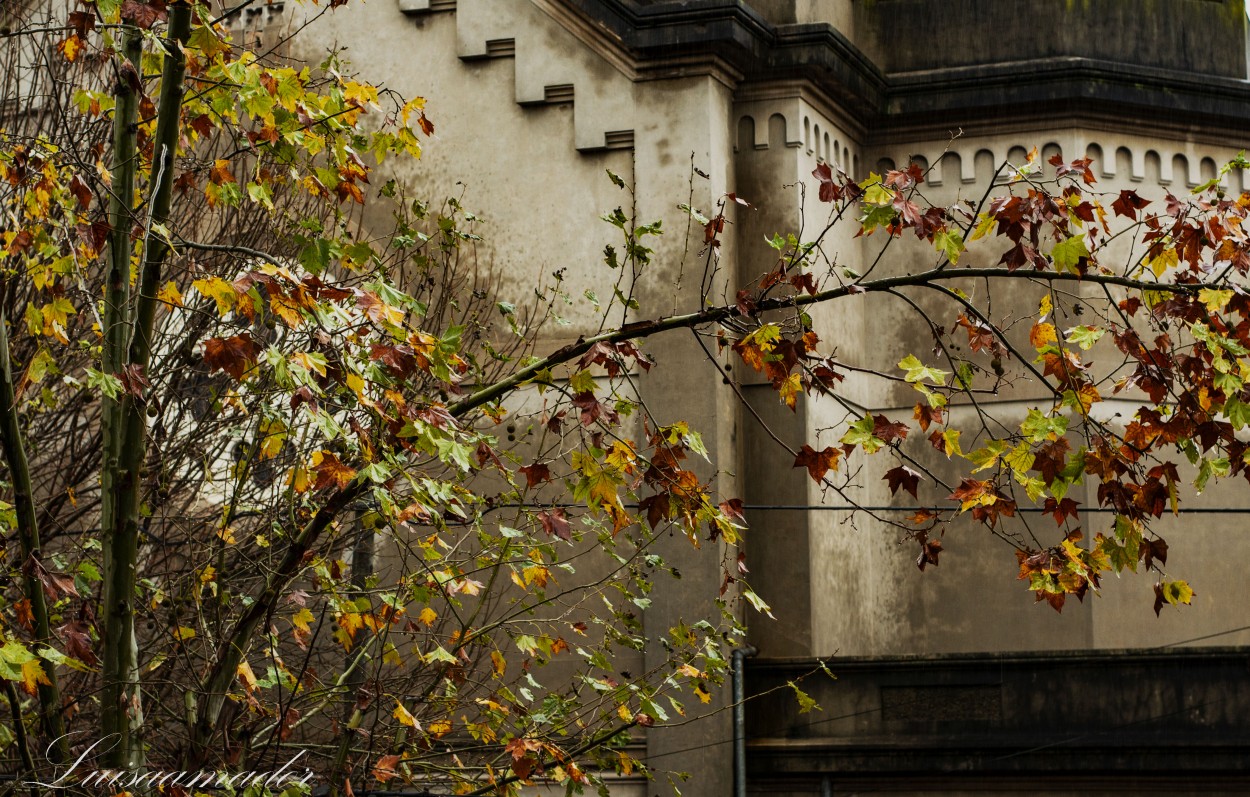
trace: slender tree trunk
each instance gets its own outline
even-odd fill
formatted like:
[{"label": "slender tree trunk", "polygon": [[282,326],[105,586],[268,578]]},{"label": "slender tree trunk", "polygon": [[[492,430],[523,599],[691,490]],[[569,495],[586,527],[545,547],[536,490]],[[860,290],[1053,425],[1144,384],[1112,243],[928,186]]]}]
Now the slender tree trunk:
[{"label": "slender tree trunk", "polygon": [[[23,563],[39,558],[41,544],[28,459],[19,419],[17,399],[13,378],[7,316],[0,305],[0,443],[13,487],[18,537]],[[43,666],[49,682],[38,686],[39,709],[42,729],[48,740],[50,757],[57,763],[69,757],[57,674],[50,662],[45,662]],[[36,644],[50,647],[53,641],[46,598],[42,585],[32,568],[23,568],[25,596],[30,604]]]},{"label": "slender tree trunk", "polygon": [[[118,526],[118,499],[125,486],[120,457],[124,430],[121,400],[105,396],[102,400],[103,453],[102,470],[102,522],[104,577],[102,603],[105,627],[102,642],[101,738],[116,743],[103,757],[104,767],[128,770],[142,765],[140,747],[131,734],[142,722],[137,673],[137,645],[134,632],[134,594],[137,539]],[[109,211],[110,232],[103,320],[105,324],[102,371],[120,378],[124,372],[128,338],[133,214],[137,159],[136,143],[142,37],[138,27],[127,25],[122,35],[121,60],[115,94],[111,195]]]},{"label": "slender tree trunk", "polygon": [[[368,665],[368,659],[356,662],[363,652],[352,649],[344,654],[344,668],[350,670],[344,684],[343,727],[338,748],[331,767],[328,785],[333,796],[348,792],[344,782],[350,779],[352,768],[348,766],[351,746],[358,737],[357,732],[366,717],[360,705],[360,691],[366,682],[365,669]],[[351,572],[351,589],[347,595],[356,601],[368,597],[367,580],[375,574],[375,534],[373,528],[364,528],[364,512],[356,511],[353,524],[356,534],[352,549]]]},{"label": "slender tree trunk", "polygon": [[137,28],[128,27],[124,36],[122,78],[119,82],[114,122],[113,198],[110,207],[111,239],[105,302],[104,372],[121,379],[126,388],[117,400],[105,398],[102,522],[104,541],[104,611],[106,623],[101,720],[102,735],[119,743],[105,755],[106,767],[135,770],[143,766],[143,748],[139,737],[143,721],[134,620],[134,606],[143,466],[146,458],[146,404],[142,384],[150,359],[159,284],[168,246],[151,228],[168,220],[171,204],[185,65],[181,44],[189,34],[191,9],[184,1],[171,5],[149,187],[150,199],[138,289],[132,308],[130,288],[134,185],[137,171],[136,124],[139,91],[124,78],[140,61],[141,39]]}]

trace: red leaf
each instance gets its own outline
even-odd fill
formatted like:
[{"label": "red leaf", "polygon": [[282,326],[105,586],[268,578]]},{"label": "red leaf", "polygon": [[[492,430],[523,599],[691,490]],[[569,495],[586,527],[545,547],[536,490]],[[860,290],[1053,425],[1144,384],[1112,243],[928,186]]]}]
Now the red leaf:
[{"label": "red leaf", "polygon": [[1131,190],[1121,190],[1119,196],[1112,204],[1112,208],[1116,215],[1127,217],[1133,221],[1137,221],[1137,211],[1142,209],[1150,204],[1150,200],[1145,200],[1138,196],[1136,192]]}]

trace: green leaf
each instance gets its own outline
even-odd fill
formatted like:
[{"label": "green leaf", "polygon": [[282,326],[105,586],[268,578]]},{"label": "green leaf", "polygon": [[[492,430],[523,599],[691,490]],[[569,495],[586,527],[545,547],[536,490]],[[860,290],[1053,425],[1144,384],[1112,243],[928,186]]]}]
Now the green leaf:
[{"label": "green leaf", "polygon": [[1089,252],[1083,235],[1077,235],[1056,244],[1051,253],[1057,271],[1064,271],[1077,272],[1079,260],[1089,257]]},{"label": "green leaf", "polygon": [[744,588],[743,595],[751,605],[755,609],[771,618],[775,619],[768,604],[753,591],[749,588]]},{"label": "green leaf", "polygon": [[1051,439],[1056,439],[1065,435],[1068,427],[1068,417],[1062,416],[1048,417],[1036,409],[1030,409],[1026,419],[1021,425],[1021,432],[1029,438],[1031,442],[1041,442]]},{"label": "green leaf", "polygon": [[787,685],[792,689],[799,704],[799,714],[807,713],[813,710],[819,711],[822,710],[815,700],[807,693],[803,690],[793,681],[788,681]]},{"label": "green leaf", "polygon": [[1066,340],[1070,343],[1076,344],[1083,350],[1089,350],[1105,333],[1105,329],[1081,325],[1083,326],[1077,326],[1065,331]]},{"label": "green leaf", "polygon": [[929,381],[940,386],[944,385],[948,373],[939,369],[927,367],[915,356],[910,354],[898,363],[898,367],[906,371],[905,380],[910,383]]},{"label": "green leaf", "polygon": [[963,237],[957,232],[949,230],[942,230],[934,234],[934,245],[936,250],[944,255],[953,264],[957,264],[961,254],[965,249]]},{"label": "green leaf", "polygon": [[839,441],[845,444],[862,446],[866,453],[873,454],[885,445],[884,441],[874,436],[873,431],[875,427],[875,422],[870,412],[861,419],[850,425],[847,431]]},{"label": "green leaf", "polygon": [[119,398],[123,389],[123,385],[119,378],[110,374],[106,374],[93,368],[87,368],[87,385],[92,388],[101,392],[111,399],[115,400]]},{"label": "green leaf", "polygon": [[1219,478],[1226,477],[1230,472],[1230,461],[1225,457],[1211,459],[1203,458],[1199,470],[1199,474],[1194,483],[1196,491],[1200,493],[1204,491],[1208,482],[1212,476]]},{"label": "green leaf", "polygon": [[1223,409],[1223,413],[1234,428],[1234,430],[1238,430],[1250,423],[1250,405],[1242,402],[1234,396],[1229,398],[1225,404]]}]

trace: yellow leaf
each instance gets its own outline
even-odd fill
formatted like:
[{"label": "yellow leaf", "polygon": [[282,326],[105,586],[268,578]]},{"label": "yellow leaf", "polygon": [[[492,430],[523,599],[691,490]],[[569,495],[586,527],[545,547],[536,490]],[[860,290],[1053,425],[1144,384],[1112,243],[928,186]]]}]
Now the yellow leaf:
[{"label": "yellow leaf", "polygon": [[296,465],[291,471],[288,483],[292,490],[298,494],[306,493],[312,484],[311,475],[309,469],[301,465]]},{"label": "yellow leaf", "polygon": [[1034,348],[1039,349],[1044,348],[1045,346],[1057,343],[1057,334],[1054,326],[1048,323],[1038,323],[1033,326],[1030,333],[1030,342]]},{"label": "yellow leaf", "polygon": [[213,299],[217,304],[219,315],[223,317],[229,313],[235,306],[238,295],[233,285],[221,278],[215,276],[193,281],[192,287],[205,297]]},{"label": "yellow leaf", "polygon": [[428,727],[428,731],[431,736],[438,738],[450,732],[452,728],[452,724],[450,720],[444,719],[440,719],[430,723]]},{"label": "yellow leaf", "polygon": [[270,306],[273,312],[283,319],[288,327],[298,328],[303,320],[299,305],[291,297],[276,293],[270,294]]},{"label": "yellow leaf", "polygon": [[311,631],[310,624],[315,618],[311,611],[307,607],[303,607],[291,617],[291,622],[294,627],[301,631],[306,633]]},{"label": "yellow leaf", "polygon": [[75,33],[59,44],[58,48],[68,62],[74,62],[83,48],[83,43],[79,36]]},{"label": "yellow leaf", "polygon": [[1046,294],[1042,299],[1039,305],[1039,322],[1044,322],[1045,320],[1052,310],[1052,301],[1050,295]]},{"label": "yellow leaf", "polygon": [[498,651],[492,651],[491,656],[493,670],[495,677],[502,676],[506,670],[506,660],[502,654]]},{"label": "yellow leaf", "polygon": [[419,724],[410,712],[397,700],[397,705],[393,713],[393,717],[403,725],[416,729],[420,729]]},{"label": "yellow leaf", "polygon": [[438,618],[438,614],[432,608],[428,607],[423,608],[418,617],[419,621],[429,628]]},{"label": "yellow leaf", "polygon": [[708,704],[711,700],[711,696],[709,692],[704,689],[702,684],[697,684],[694,690],[695,694],[703,704]]},{"label": "yellow leaf", "polygon": [[160,301],[173,306],[183,306],[183,298],[175,282],[169,281],[158,291],[157,298]]},{"label": "yellow leaf", "polygon": [[301,366],[310,373],[315,372],[320,376],[325,377],[327,373],[327,363],[324,356],[315,357],[305,352],[298,352],[290,356],[291,361]]},{"label": "yellow leaf", "polygon": [[238,666],[236,672],[240,681],[249,693],[254,692],[258,687],[257,679],[250,665],[247,661],[243,661]]},{"label": "yellow leaf", "polygon": [[51,683],[40,664],[39,659],[33,658],[22,663],[21,667],[23,682],[23,688],[27,693],[32,695],[36,694],[38,684],[50,685]]},{"label": "yellow leaf", "polygon": [[1157,256],[1148,260],[1147,264],[1157,278],[1161,278],[1169,268],[1177,266],[1179,262],[1179,258],[1175,249],[1166,249]]},{"label": "yellow leaf", "polygon": [[180,626],[173,631],[173,635],[175,639],[181,641],[195,638],[197,634],[196,630],[192,628],[184,626]]},{"label": "yellow leaf", "polygon": [[796,372],[789,375],[777,388],[782,401],[793,411],[796,407],[796,397],[801,389],[801,377],[800,373]]}]

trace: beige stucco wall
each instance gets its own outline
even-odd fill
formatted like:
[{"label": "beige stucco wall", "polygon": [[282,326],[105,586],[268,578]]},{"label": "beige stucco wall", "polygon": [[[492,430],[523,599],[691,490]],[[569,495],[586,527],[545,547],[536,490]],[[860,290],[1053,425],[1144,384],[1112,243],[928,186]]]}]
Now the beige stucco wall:
[{"label": "beige stucco wall", "polygon": [[[603,175],[609,168],[631,185],[639,221],[664,220],[654,263],[633,285],[644,318],[698,307],[700,228],[687,244],[687,217],[675,207],[685,201],[706,212],[730,189],[757,205],[757,210],[733,209],[712,294],[728,297],[772,264],[775,253],[761,242],[775,232],[820,230],[829,218],[810,173],[821,160],[836,161],[860,179],[884,160],[902,165],[914,154],[935,165],[926,194],[936,203],[979,198],[997,164],[1030,148],[1096,157],[1103,189],[1135,188],[1147,197],[1186,190],[1239,150],[1239,143],[1098,130],[1065,123],[1014,125],[1007,112],[997,129],[946,139],[902,140],[877,146],[829,100],[803,84],[739,86],[713,69],[690,68],[683,77],[643,81],[612,48],[574,25],[548,1],[459,0],[454,12],[403,13],[392,0],[373,0],[336,16],[333,36],[359,71],[408,95],[423,94],[436,129],[420,163],[395,172],[413,194],[434,198],[453,193],[487,222],[478,252],[483,273],[503,298],[528,295],[544,275],[565,268],[569,326],[547,332],[551,347],[597,328],[597,317],[580,297],[589,289],[606,299],[614,277],[602,264],[602,246],[615,240],[599,215],[632,200]],[[779,618],[750,617],[752,641],[768,656],[1139,647],[1175,643],[1236,627],[1243,586],[1237,572],[1245,516],[1187,516],[1158,526],[1171,545],[1174,576],[1190,578],[1199,596],[1192,608],[1152,616],[1150,575],[1109,577],[1104,596],[1071,603],[1061,616],[1034,602],[1015,576],[1014,551],[968,520],[957,521],[946,535],[941,566],[916,573],[914,545],[899,545],[900,532],[859,513],[753,511],[748,546],[753,582]],[[640,391],[660,422],[683,418],[704,431],[723,491],[762,505],[842,505],[846,499],[815,486],[749,417],[687,334],[647,341],[659,367],[639,379]],[[932,349],[926,330],[894,298],[861,295],[812,311],[817,333],[853,361],[890,371],[904,354]],[[851,376],[841,393],[847,404],[802,399],[795,414],[780,405],[768,387],[749,383],[744,391],[755,410],[789,444],[834,445],[848,407],[909,418],[916,396],[907,388]],[[728,793],[727,714],[649,737],[648,754],[694,773],[700,795]],[[685,577],[657,586],[648,627],[709,613],[721,579],[718,551],[693,552],[677,538],[662,549]],[[883,238],[856,239],[845,224],[824,240],[825,256],[863,272]],[[880,473],[890,466],[882,456],[868,460],[850,495],[866,505],[892,503]],[[1033,385],[1022,383],[985,400],[1006,422],[1046,399]],[[884,274],[936,264],[932,246],[902,239],[875,273]],[[793,21],[842,20],[853,34],[849,3],[812,0],[793,5]],[[1243,484],[1210,490],[1205,505],[1250,505]],[[999,295],[997,309],[1028,317],[1038,297]],[[942,470],[942,458],[921,441],[915,455]],[[1245,632],[1213,638],[1206,644],[1250,643]],[[1027,517],[1044,541],[1055,529],[1036,515]],[[1092,536],[1110,516],[1093,514],[1085,526]],[[918,295],[919,304],[936,312],[940,304]],[[945,306],[938,321],[949,325],[955,315]],[[691,179],[691,163],[709,176]],[[792,14],[782,2],[770,14]]]}]

